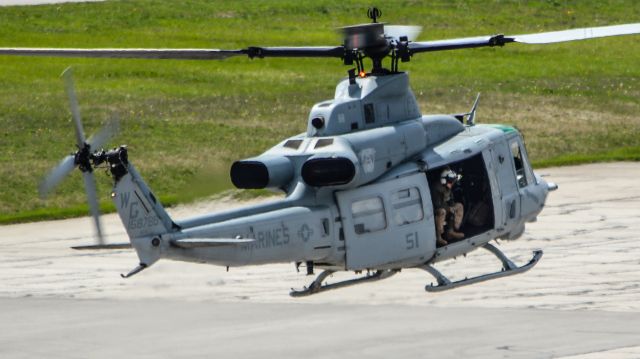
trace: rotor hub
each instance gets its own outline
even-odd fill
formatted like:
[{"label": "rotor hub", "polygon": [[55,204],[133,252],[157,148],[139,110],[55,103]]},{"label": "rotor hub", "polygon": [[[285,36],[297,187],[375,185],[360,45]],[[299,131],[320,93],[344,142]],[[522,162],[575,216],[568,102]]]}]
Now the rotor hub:
[{"label": "rotor hub", "polygon": [[74,162],[82,172],[92,172],[93,168],[92,169],[91,159],[93,155],[90,151],[90,146],[86,141],[79,150],[75,152],[74,157]]}]

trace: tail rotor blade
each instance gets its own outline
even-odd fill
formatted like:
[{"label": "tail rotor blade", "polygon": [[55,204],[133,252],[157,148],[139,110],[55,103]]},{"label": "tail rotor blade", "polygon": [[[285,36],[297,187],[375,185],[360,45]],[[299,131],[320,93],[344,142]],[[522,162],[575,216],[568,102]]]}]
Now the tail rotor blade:
[{"label": "tail rotor blade", "polygon": [[65,84],[65,88],[69,101],[70,108],[72,115],[74,121],[76,134],[77,144],[79,148],[83,147],[85,142],[85,138],[84,131],[82,126],[80,112],[74,85],[72,68],[68,67],[62,74],[63,79]]},{"label": "tail rotor blade", "polygon": [[87,194],[88,202],[90,209],[91,214],[94,220],[96,231],[96,235],[99,244],[104,244],[104,240],[100,220],[100,213],[96,187],[95,179],[92,172],[83,172],[83,177]]},{"label": "tail rotor blade", "polygon": [[90,146],[90,152],[98,150],[111,138],[118,132],[119,128],[119,121],[118,117],[114,116],[109,121],[106,125],[102,127],[100,131],[89,138],[87,142]]},{"label": "tail rotor blade", "polygon": [[44,199],[50,191],[60,183],[75,167],[75,160],[74,155],[70,155],[66,157],[53,169],[51,171],[39,185],[39,190],[40,198]]},{"label": "tail rotor blade", "polygon": [[74,124],[78,150],[73,154],[66,157],[53,169],[41,183],[39,187],[40,196],[44,199],[48,193],[64,179],[78,165],[83,173],[83,178],[87,195],[90,212],[94,220],[97,240],[100,245],[104,244],[104,240],[100,218],[100,212],[95,179],[93,173],[92,152],[100,147],[113,136],[119,127],[117,117],[111,120],[87,143],[82,125],[79,107],[75,91],[71,67],[69,67],[62,74]]}]

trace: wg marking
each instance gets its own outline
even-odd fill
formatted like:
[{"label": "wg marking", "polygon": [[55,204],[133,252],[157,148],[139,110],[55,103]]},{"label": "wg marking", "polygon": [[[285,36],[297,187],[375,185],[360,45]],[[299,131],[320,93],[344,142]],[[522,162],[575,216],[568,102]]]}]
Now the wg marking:
[{"label": "wg marking", "polygon": [[[156,225],[159,223],[159,219],[155,216],[151,215],[151,216],[147,215],[141,218],[140,217],[140,210],[137,208],[141,205],[137,200],[131,203],[129,215],[129,227],[132,229],[137,229],[151,227]],[[128,195],[127,200],[128,202]]]}]

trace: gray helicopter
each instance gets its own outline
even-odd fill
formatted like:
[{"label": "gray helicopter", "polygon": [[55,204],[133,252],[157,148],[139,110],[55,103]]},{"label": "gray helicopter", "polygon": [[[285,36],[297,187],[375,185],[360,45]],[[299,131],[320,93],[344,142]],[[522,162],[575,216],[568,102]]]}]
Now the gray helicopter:
[{"label": "gray helicopter", "polygon": [[[303,296],[341,287],[387,278],[407,268],[422,269],[434,276],[438,283],[425,286],[426,291],[440,291],[525,272],[537,264],[543,252],[536,249],[528,263],[517,266],[490,242],[496,239],[515,240],[523,234],[526,222],[534,222],[544,206],[548,193],[558,188],[533,172],[521,133],[512,126],[475,124],[477,97],[469,113],[448,115],[422,115],[405,73],[399,70],[399,64],[423,52],[502,46],[512,43],[543,44],[640,33],[640,23],[511,36],[501,35],[417,42],[418,26],[391,26],[376,22],[381,12],[373,7],[368,14],[374,22],[342,28],[343,45],[322,47],[252,47],[236,50],[202,49],[94,49],[0,48],[0,55],[215,60],[242,55],[252,58],[275,57],[329,57],[341,59],[345,65],[355,66],[337,86],[334,98],[314,105],[309,114],[307,132],[286,139],[257,157],[236,161],[229,172],[234,186],[243,189],[267,188],[286,192],[285,199],[253,206],[179,220],[170,217],[129,160],[126,145],[106,151],[100,148],[117,129],[114,121],[90,140],[85,139],[70,71],[63,73],[75,125],[78,150],[56,166],[41,184],[41,194],[46,194],[77,166],[83,174],[91,210],[95,221],[99,244],[75,248],[81,249],[135,248],[140,264],[123,277],[127,278],[164,259],[220,265],[226,267],[291,262],[304,266],[310,276],[316,268],[324,270],[305,288],[291,291],[291,296]],[[112,197],[131,243],[105,244],[102,237],[93,169],[106,166],[114,181]],[[432,265],[470,252],[481,247],[496,255],[503,267],[500,271],[452,282]],[[354,279],[328,284],[326,278],[337,271],[354,271]],[[371,71],[365,71],[364,59],[372,61]],[[388,58],[389,68],[382,65]]]}]

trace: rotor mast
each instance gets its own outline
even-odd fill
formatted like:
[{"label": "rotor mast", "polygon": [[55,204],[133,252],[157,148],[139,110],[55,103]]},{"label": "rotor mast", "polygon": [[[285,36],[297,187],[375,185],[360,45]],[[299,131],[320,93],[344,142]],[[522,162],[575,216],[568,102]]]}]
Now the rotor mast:
[{"label": "rotor mast", "polygon": [[[365,74],[363,60],[366,56],[372,60],[372,69],[370,73],[374,75],[384,75],[398,72],[398,61],[400,53],[397,48],[407,49],[408,37],[403,35],[395,39],[385,33],[384,23],[379,23],[378,19],[382,14],[378,8],[374,7],[368,9],[367,16],[373,21],[369,24],[365,24],[343,27],[342,30],[344,37],[343,46],[345,50],[345,55],[342,62],[346,65],[352,65],[355,61],[357,68],[358,74]],[[387,56],[391,56],[391,69],[383,68],[383,61]],[[403,62],[410,60],[410,56],[403,56]]]}]

